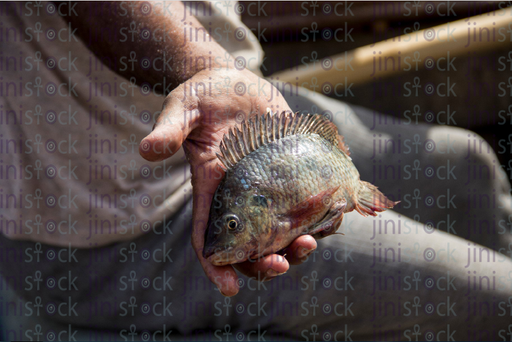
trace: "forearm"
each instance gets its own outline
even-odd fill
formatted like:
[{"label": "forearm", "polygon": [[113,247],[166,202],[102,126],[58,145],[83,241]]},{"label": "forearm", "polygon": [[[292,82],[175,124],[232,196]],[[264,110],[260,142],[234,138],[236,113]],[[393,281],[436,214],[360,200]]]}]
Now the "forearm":
[{"label": "forearm", "polygon": [[[140,2],[127,3],[115,2],[80,2],[74,7],[78,15],[66,16],[72,27],[77,29],[77,34],[92,51],[116,72],[127,78],[135,77],[137,84],[148,83],[155,92],[166,93],[204,69],[227,67],[226,51],[209,36],[204,39],[202,26],[194,17],[188,16],[186,21],[182,21],[185,6],[180,2],[165,3],[165,8],[160,3]],[[191,30],[195,33],[191,36],[196,38],[195,31],[200,29],[197,41],[184,33]],[[163,84],[170,85],[164,89]]]}]

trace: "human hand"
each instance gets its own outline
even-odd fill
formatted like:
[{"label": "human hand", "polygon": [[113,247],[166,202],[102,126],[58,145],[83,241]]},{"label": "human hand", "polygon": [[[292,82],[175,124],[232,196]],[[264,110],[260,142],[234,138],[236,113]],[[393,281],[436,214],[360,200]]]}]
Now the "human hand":
[{"label": "human hand", "polygon": [[307,254],[317,248],[316,240],[308,235],[298,236],[280,255],[274,254],[263,257],[255,261],[247,261],[236,265],[215,266],[202,257],[202,253],[212,197],[224,175],[216,155],[219,151],[219,144],[224,135],[233,127],[252,116],[265,114],[266,108],[271,108],[274,112],[291,111],[285,100],[275,87],[246,69],[242,70],[224,68],[220,70],[202,70],[172,91],[164,101],[162,113],[157,119],[152,132],[142,140],[139,149],[141,156],[150,161],[159,161],[168,158],[183,147],[191,167],[193,192],[193,221],[192,244],[205,272],[210,280],[217,285],[222,294],[226,296],[236,295],[239,289],[237,276],[233,266],[243,274],[261,280],[268,280],[287,271],[290,265],[300,264]]}]

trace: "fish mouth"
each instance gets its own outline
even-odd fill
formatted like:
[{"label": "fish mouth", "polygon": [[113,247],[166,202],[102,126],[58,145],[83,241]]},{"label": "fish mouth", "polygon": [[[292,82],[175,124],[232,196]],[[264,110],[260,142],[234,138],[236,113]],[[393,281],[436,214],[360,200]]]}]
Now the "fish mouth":
[{"label": "fish mouth", "polygon": [[213,246],[205,246],[203,250],[203,257],[211,263],[216,266],[222,266],[230,264],[240,263],[246,261],[249,257],[245,250],[240,249],[236,249],[232,246],[223,247]]}]

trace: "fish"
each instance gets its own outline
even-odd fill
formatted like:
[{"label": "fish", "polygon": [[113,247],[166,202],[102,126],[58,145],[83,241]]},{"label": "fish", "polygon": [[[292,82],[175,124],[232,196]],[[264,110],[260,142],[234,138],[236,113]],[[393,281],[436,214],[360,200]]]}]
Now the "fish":
[{"label": "fish", "polygon": [[336,233],[343,219],[344,214],[354,210],[365,216],[376,216],[378,212],[391,208],[398,203],[390,200],[373,185],[360,179],[360,175],[351,158],[349,149],[334,123],[321,114],[283,112],[278,114],[267,109],[266,114],[256,116],[229,130],[220,143],[217,157],[222,164],[225,175],[218,186],[212,200],[204,240],[203,257],[218,266],[238,263],[275,253],[286,247],[297,237],[307,234],[320,239]]}]

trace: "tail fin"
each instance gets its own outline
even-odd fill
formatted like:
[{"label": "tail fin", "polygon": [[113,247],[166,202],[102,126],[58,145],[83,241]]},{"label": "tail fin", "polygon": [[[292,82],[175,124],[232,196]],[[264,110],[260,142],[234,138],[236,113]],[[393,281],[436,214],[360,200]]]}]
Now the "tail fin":
[{"label": "tail fin", "polygon": [[362,181],[360,181],[360,188],[358,196],[358,202],[356,205],[355,210],[364,216],[372,215],[373,216],[377,216],[377,212],[381,212],[389,208],[393,207],[401,201],[394,202],[390,200],[383,194],[377,189],[377,187],[370,183]]}]

